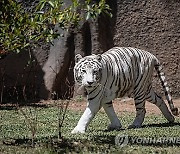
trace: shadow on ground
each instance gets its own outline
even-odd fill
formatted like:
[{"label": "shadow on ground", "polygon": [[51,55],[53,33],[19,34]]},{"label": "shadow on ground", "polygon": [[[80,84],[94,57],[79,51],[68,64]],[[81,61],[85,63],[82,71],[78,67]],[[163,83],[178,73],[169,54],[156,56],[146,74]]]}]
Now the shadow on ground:
[{"label": "shadow on ground", "polygon": [[153,127],[167,127],[180,126],[180,123],[175,122],[173,123],[167,123],[169,122],[165,123],[151,124],[143,125],[142,128]]},{"label": "shadow on ground", "polygon": [[[46,148],[51,149],[52,152],[60,153],[73,152],[78,152],[85,149],[90,152],[94,152],[98,150],[102,151],[109,147],[116,149],[115,141],[116,135],[109,134],[99,135],[94,135],[90,134],[84,134],[91,138],[86,139],[76,138],[77,136],[70,138],[71,139],[64,137],[63,138],[59,140],[56,136],[51,137],[39,138],[34,140],[34,146],[32,146],[32,140],[28,138],[18,139],[12,139],[14,138],[8,139],[4,139],[1,143],[7,146],[15,146],[28,147],[32,147],[41,146]],[[166,140],[159,142],[153,141],[153,136],[152,139],[144,142],[139,142],[138,138],[140,138],[141,137],[137,136],[128,135],[128,145],[141,145],[158,147],[165,146],[179,146],[180,144],[179,142],[176,142],[172,140]],[[160,123],[158,124],[150,124],[141,126],[144,128],[151,127],[167,127],[180,126],[180,123]],[[120,138],[120,140],[118,141],[124,142],[124,138]],[[143,137],[146,138],[151,138],[151,137]],[[119,131],[123,131],[125,130],[121,130]],[[156,140],[159,138],[155,138]],[[137,129],[142,129],[140,128],[139,128]],[[106,132],[106,130],[103,131]]]}]

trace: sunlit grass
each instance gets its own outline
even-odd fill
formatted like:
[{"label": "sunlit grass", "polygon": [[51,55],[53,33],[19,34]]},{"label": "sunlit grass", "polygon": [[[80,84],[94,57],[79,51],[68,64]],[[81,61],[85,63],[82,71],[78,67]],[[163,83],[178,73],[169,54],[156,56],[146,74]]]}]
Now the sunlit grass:
[{"label": "sunlit grass", "polygon": [[119,131],[115,131],[107,132],[106,128],[109,123],[109,121],[105,113],[101,111],[96,116],[93,120],[85,134],[72,134],[70,133],[77,123],[82,113],[83,112],[72,111],[68,110],[66,116],[62,130],[63,140],[57,142],[58,130],[58,108],[54,107],[47,108],[30,108],[32,109],[26,108],[22,109],[30,116],[37,116],[37,129],[35,141],[35,147],[31,147],[31,141],[32,135],[29,126],[26,121],[25,117],[17,110],[0,110],[0,153],[54,153],[69,152],[76,153],[80,151],[83,153],[89,153],[87,152],[95,153],[99,152],[100,153],[177,153],[180,151],[180,147],[177,145],[152,145],[130,144],[124,147],[120,147],[115,145],[115,138],[118,134],[123,135],[127,135],[133,137],[173,137],[180,137],[180,119],[178,116],[174,125],[168,125],[166,119],[161,115],[147,115],[144,122],[143,128],[137,129],[127,129],[128,125],[133,121],[135,115],[132,113],[123,112],[118,114],[120,119],[123,126],[123,130]]}]

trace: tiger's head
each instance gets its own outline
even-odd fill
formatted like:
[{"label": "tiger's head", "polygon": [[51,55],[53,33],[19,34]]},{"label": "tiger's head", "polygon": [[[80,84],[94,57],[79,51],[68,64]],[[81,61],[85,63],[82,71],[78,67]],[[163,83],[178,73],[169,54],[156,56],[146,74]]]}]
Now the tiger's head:
[{"label": "tiger's head", "polygon": [[89,56],[83,57],[79,54],[78,53],[75,57],[75,64],[76,62],[74,69],[74,76],[76,83],[77,83],[82,86],[83,86],[87,89],[90,89],[95,87],[100,84],[99,83],[101,79],[102,69],[102,65],[101,61],[102,59],[101,55],[94,55],[94,54]]}]

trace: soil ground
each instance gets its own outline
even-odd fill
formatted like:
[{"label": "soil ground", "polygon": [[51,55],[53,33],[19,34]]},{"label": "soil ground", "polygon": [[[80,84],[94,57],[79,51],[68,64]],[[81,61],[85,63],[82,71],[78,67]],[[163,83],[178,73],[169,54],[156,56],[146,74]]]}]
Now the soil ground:
[{"label": "soil ground", "polygon": [[[135,109],[134,100],[131,98],[126,98],[122,99],[116,99],[113,101],[113,105],[116,112],[134,112],[135,114]],[[76,111],[81,111],[83,112],[85,110],[87,103],[86,99],[82,98],[81,100],[77,99],[73,99],[70,101],[69,102],[68,109]],[[148,102],[146,102],[146,108],[147,114],[161,114],[160,110],[155,105]],[[49,101],[42,101],[38,103],[29,104],[28,106],[41,107],[43,107],[54,106],[56,101],[52,100],[47,100]],[[10,104],[0,104],[0,109],[8,109],[14,107],[16,107],[16,104],[12,104],[8,103]],[[180,98],[176,99],[173,99],[174,104],[179,110],[180,112]],[[168,107],[167,101],[165,101]],[[103,111],[105,110],[100,109]],[[66,102],[65,100],[64,102]],[[58,104],[60,104],[59,102]]]},{"label": "soil ground", "polygon": [[[130,98],[126,98],[124,99],[117,99],[113,101],[113,105],[115,110],[117,113],[120,112],[135,112],[135,109],[134,100]],[[75,110],[78,111],[84,111],[86,107],[86,101],[82,100],[84,101],[71,101],[69,105],[69,109]],[[146,102],[146,108],[147,114],[161,114],[160,110],[155,105],[148,102]],[[175,107],[177,107],[180,111],[180,99],[173,99],[174,103]],[[168,106],[167,102],[166,100],[166,103]]]}]

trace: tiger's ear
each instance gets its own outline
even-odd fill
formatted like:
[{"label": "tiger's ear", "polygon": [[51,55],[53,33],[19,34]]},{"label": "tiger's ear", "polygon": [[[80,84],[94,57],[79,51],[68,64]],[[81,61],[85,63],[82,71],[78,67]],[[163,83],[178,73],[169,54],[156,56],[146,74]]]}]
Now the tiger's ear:
[{"label": "tiger's ear", "polygon": [[101,54],[98,54],[96,58],[96,59],[100,62],[102,58]]},{"label": "tiger's ear", "polygon": [[79,54],[78,53],[75,57],[75,63],[79,62],[79,60],[83,57]]}]

